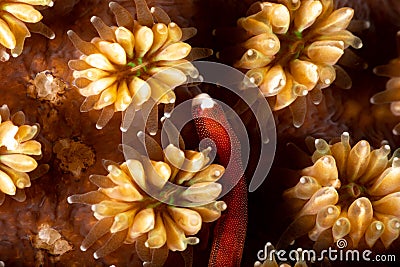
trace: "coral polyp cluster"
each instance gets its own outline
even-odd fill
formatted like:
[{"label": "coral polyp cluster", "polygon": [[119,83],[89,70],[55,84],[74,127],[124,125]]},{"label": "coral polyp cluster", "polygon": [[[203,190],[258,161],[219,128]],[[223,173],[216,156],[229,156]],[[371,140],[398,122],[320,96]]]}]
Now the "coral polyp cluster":
[{"label": "coral polyp cluster", "polygon": [[18,112],[11,116],[7,105],[3,105],[0,109],[0,204],[4,203],[5,195],[9,195],[18,201],[24,201],[26,197],[23,189],[31,186],[31,181],[28,173],[36,169],[38,165],[34,157],[32,156],[39,156],[42,154],[41,145],[38,141],[33,140],[39,131],[39,127],[35,125],[30,126],[25,124],[25,116],[23,112]]},{"label": "coral polyp cluster", "polygon": [[249,11],[262,9],[254,14],[238,20],[238,26],[244,29],[249,37],[241,44],[241,48],[244,52],[240,60],[235,63],[236,67],[248,70],[246,74],[251,82],[245,86],[257,85],[264,96],[269,98],[274,111],[290,106],[293,116],[293,123],[298,128],[303,124],[306,112],[306,96],[310,95],[313,102],[317,105],[322,99],[322,90],[332,84],[336,78],[336,71],[339,67],[335,65],[344,53],[344,50],[350,46],[354,48],[361,48],[362,44],[361,40],[346,29],[351,21],[354,13],[353,9],[346,7],[335,10],[333,0],[277,0],[278,3],[270,2],[256,3]]},{"label": "coral polyp cluster", "polygon": [[37,6],[53,6],[53,1],[49,0],[1,0],[0,3],[0,58],[3,62],[9,60],[9,55],[6,51],[6,49],[11,50],[11,55],[15,57],[19,56],[22,52],[24,44],[26,38],[31,36],[29,32],[38,32],[51,39],[55,37],[53,32],[46,26],[40,22],[43,18],[40,12],[34,8]]},{"label": "coral polyp cluster", "polygon": [[96,127],[100,129],[109,121],[115,112],[122,111],[127,111],[128,106],[132,103],[130,112],[134,114],[135,110],[141,109],[144,104],[148,102],[154,103],[154,109],[160,103],[168,105],[170,110],[174,105],[175,99],[174,88],[186,82],[187,76],[198,77],[198,71],[187,59],[192,49],[190,45],[184,42],[196,33],[195,28],[181,28],[175,23],[171,21],[165,12],[158,8],[153,8],[151,13],[144,0],[136,0],[137,20],[124,8],[115,2],[110,2],[110,7],[116,18],[117,26],[108,27],[99,17],[92,17],[91,22],[98,32],[100,37],[95,37],[89,42],[82,41],[72,30],[68,32],[69,36],[75,47],[84,54],[80,59],[69,61],[69,65],[74,71],[75,84],[79,89],[80,94],[87,98],[81,107],[81,111],[88,111],[92,109],[103,110]]},{"label": "coral polyp cluster", "polygon": [[[399,57],[392,60],[386,65],[376,67],[374,70],[375,73],[382,76],[390,77],[390,80],[386,84],[386,90],[383,91],[376,94],[370,99],[373,104],[383,104],[390,103],[390,109],[392,113],[396,116],[400,116],[400,57]],[[400,135],[400,122],[393,128],[393,133],[396,135]],[[398,41],[397,42],[400,50],[400,32],[398,32],[397,37]]]},{"label": "coral polyp cluster", "polygon": [[325,230],[330,230],[329,238],[333,241],[343,238],[349,237],[353,247],[364,246],[372,247],[379,241],[387,248],[398,238],[400,231],[400,210],[399,205],[400,201],[400,159],[395,156],[389,159],[390,147],[385,145],[378,149],[372,149],[367,141],[363,140],[351,147],[349,143],[349,133],[342,133],[340,142],[330,145],[320,138],[315,141],[316,150],[312,157],[314,165],[306,168],[301,171],[302,176],[296,186],[285,191],[284,196],[288,199],[296,199],[303,204],[301,210],[297,213],[296,218],[309,215],[315,216],[315,227],[307,233],[311,240],[317,241]]},{"label": "coral polyp cluster", "polygon": [[[86,250],[100,238],[108,232],[111,236],[107,242],[93,254],[95,258],[102,257],[115,250],[123,243],[131,244],[136,242],[137,251],[139,246],[149,249],[156,249],[176,251],[182,251],[186,249],[188,244],[194,245],[198,243],[199,239],[193,236],[200,230],[203,222],[211,222],[217,220],[227,205],[222,201],[216,201],[222,189],[222,185],[217,182],[224,172],[224,168],[216,164],[207,165],[209,161],[208,150],[200,152],[188,150],[183,151],[173,145],[169,145],[164,149],[163,154],[164,161],[153,161],[143,156],[128,160],[120,165],[110,162],[104,162],[109,173],[107,176],[93,175],[89,179],[100,188],[99,189],[85,194],[69,196],[68,202],[89,204],[98,222],[93,227],[82,243],[81,249]],[[151,258],[143,257],[144,262],[152,262]],[[156,199],[153,192],[159,192]],[[172,185],[179,185],[179,188]]]}]

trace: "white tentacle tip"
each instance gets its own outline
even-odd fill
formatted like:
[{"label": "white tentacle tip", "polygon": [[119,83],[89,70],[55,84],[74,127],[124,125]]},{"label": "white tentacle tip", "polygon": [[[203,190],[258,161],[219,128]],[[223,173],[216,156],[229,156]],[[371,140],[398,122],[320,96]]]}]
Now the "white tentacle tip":
[{"label": "white tentacle tip", "polygon": [[97,16],[92,16],[90,19],[90,20],[92,23],[99,19]]},{"label": "white tentacle tip", "polygon": [[193,106],[200,106],[201,110],[213,108],[216,103],[215,102],[209,95],[205,93],[202,93],[198,95],[193,99]]}]

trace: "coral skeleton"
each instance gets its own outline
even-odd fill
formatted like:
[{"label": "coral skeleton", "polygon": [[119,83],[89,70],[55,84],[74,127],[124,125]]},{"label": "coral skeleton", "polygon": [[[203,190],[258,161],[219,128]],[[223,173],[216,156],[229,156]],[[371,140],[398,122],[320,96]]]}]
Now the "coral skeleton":
[{"label": "coral skeleton", "polygon": [[333,0],[278,0],[277,3],[271,2],[257,2],[249,10],[249,14],[258,9],[257,13],[239,19],[237,23],[240,28],[244,29],[248,37],[244,42],[240,44],[241,58],[235,63],[235,67],[247,70],[246,74],[249,79],[244,81],[244,88],[258,86],[262,93],[270,102],[273,110],[280,110],[289,107],[292,113],[294,126],[299,127],[303,124],[307,109],[306,97],[309,96],[314,104],[319,104],[323,98],[322,89],[329,87],[335,80],[338,72],[346,76],[341,80],[346,80],[343,87],[351,87],[351,81],[343,69],[336,65],[349,46],[357,49],[362,47],[362,41],[346,29],[350,23],[354,13],[352,8],[345,7],[335,10]]},{"label": "coral skeleton", "polygon": [[0,60],[6,62],[9,58],[9,53],[5,50],[10,49],[12,57],[17,57],[22,53],[24,44],[26,38],[31,36],[30,32],[36,32],[41,34],[50,39],[54,39],[55,35],[47,26],[40,22],[43,17],[39,11],[34,6],[53,6],[53,1],[49,0],[1,0],[0,3]]},{"label": "coral skeleton", "polygon": [[[93,109],[102,111],[96,126],[99,130],[105,126],[112,117],[115,112],[123,112],[133,120],[135,112],[146,105],[152,109],[157,109],[157,104],[165,104],[167,111],[172,109],[176,99],[173,89],[178,86],[188,81],[188,76],[194,78],[198,77],[198,71],[189,61],[191,53],[202,51],[207,54],[210,50],[194,50],[184,41],[196,34],[196,28],[180,28],[176,23],[172,22],[166,13],[161,8],[153,8],[149,10],[144,0],[135,0],[137,13],[136,19],[124,8],[115,2],[111,2],[109,6],[116,18],[117,26],[108,26],[98,17],[92,17],[91,22],[96,29],[99,35],[88,42],[81,40],[76,33],[71,30],[67,33],[77,49],[82,52],[83,56],[76,60],[70,60],[69,65],[73,72],[75,86],[79,88],[79,93],[87,98],[81,106],[82,113]],[[121,125],[121,130],[126,131],[129,126],[129,125]],[[157,121],[157,117],[152,115],[151,120]],[[157,125],[157,122],[150,125]]]},{"label": "coral skeleton", "polygon": [[25,116],[23,112],[18,112],[11,116],[10,111],[7,105],[3,105],[0,109],[0,204],[4,203],[5,195],[10,195],[16,200],[21,202],[25,200],[26,196],[23,189],[31,186],[31,181],[28,173],[31,172],[37,168],[38,164],[34,157],[42,155],[41,145],[38,141],[34,140],[39,131],[39,125],[29,125],[25,124]]},{"label": "coral skeleton", "polygon": [[49,254],[57,256],[62,255],[66,253],[71,250],[72,250],[72,246],[66,241],[58,231],[52,228],[49,225],[45,224],[39,227],[39,230],[37,235],[33,237],[33,243],[36,248],[46,250]]},{"label": "coral skeleton", "polygon": [[52,104],[56,105],[60,105],[65,98],[64,96],[63,96],[67,87],[66,83],[60,79],[52,75],[50,71],[46,70],[36,74],[35,78],[31,82],[31,83],[27,88],[27,93],[31,98],[47,101]]},{"label": "coral skeleton", "polygon": [[[222,185],[217,182],[224,172],[224,167],[216,164],[209,164],[208,149],[199,152],[188,150],[182,150],[170,144],[162,152],[163,161],[154,161],[144,156],[139,156],[135,159],[130,159],[120,165],[106,161],[105,165],[109,173],[107,176],[97,175],[90,176],[90,180],[100,188],[96,191],[92,191],[84,194],[67,197],[69,203],[82,203],[90,205],[94,215],[98,221],[93,227],[82,243],[81,249],[85,251],[104,235],[111,234],[107,242],[93,254],[96,259],[104,256],[115,250],[124,243],[129,244],[136,242],[136,249],[138,254],[144,262],[150,263],[154,260],[161,261],[160,257],[166,257],[168,250],[175,251],[184,251],[188,245],[196,245],[200,240],[193,236],[202,228],[202,222],[211,222],[217,220],[221,215],[221,211],[226,210],[226,204],[222,201],[216,201],[222,189]],[[155,199],[155,192],[161,192]],[[179,189],[172,185],[180,185]],[[143,253],[149,249],[150,253]],[[181,203],[186,203],[183,207]]]},{"label": "coral skeleton", "polygon": [[335,242],[340,239],[349,237],[353,247],[363,246],[372,248],[377,242],[381,242],[385,248],[389,248],[393,241],[398,238],[400,230],[400,181],[400,160],[397,156],[399,151],[393,152],[394,156],[389,159],[390,147],[385,145],[378,149],[371,148],[369,143],[364,140],[360,141],[352,147],[349,142],[349,134],[345,131],[341,137],[341,141],[330,145],[322,139],[315,139],[315,151],[311,158],[315,164],[300,171],[302,176],[296,185],[284,192],[284,198],[296,200],[303,204],[295,219],[310,215],[315,216],[315,226],[308,234],[309,238],[314,241],[318,240],[324,231],[329,230],[331,240]]}]

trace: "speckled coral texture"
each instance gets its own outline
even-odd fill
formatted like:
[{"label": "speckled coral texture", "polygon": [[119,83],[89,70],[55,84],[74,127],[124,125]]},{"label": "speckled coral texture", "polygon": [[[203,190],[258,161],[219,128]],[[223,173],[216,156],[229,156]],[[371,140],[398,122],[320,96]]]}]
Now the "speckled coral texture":
[{"label": "speckled coral texture", "polygon": [[[90,17],[94,15],[101,17],[107,24],[113,23],[113,17],[108,8],[108,0],[56,0],[52,10],[43,10],[44,21],[57,35],[53,41],[36,34],[26,40],[24,52],[17,58],[12,58],[7,62],[0,63],[0,104],[8,104],[12,113],[22,109],[29,123],[38,123],[42,126],[38,139],[42,144],[43,156],[39,163],[49,163],[50,169],[47,174],[33,181],[31,187],[26,189],[27,201],[19,203],[7,197],[0,209],[0,259],[7,266],[123,266],[142,266],[131,245],[125,245],[104,258],[95,261],[92,255],[94,249],[83,252],[78,248],[84,237],[96,221],[88,206],[67,204],[66,198],[71,195],[87,192],[97,188],[88,181],[89,174],[107,174],[102,165],[101,159],[108,159],[117,162],[123,161],[123,156],[117,148],[121,141],[120,124],[120,114],[116,114],[108,125],[100,131],[95,128],[98,112],[80,113],[79,108],[84,98],[72,86],[72,73],[67,65],[68,60],[79,56],[66,34],[67,30],[72,29],[87,41],[97,35],[90,22]],[[289,217],[282,214],[283,201],[280,196],[284,189],[293,186],[297,181],[285,178],[295,166],[293,162],[299,162],[297,167],[303,167],[294,153],[289,154],[287,147],[288,141],[304,148],[304,138],[310,135],[327,140],[339,136],[344,131],[349,131],[354,140],[366,139],[377,148],[384,139],[394,148],[400,146],[400,140],[392,135],[391,130],[400,119],[392,116],[387,105],[373,106],[368,99],[383,88],[387,79],[373,75],[372,70],[374,66],[385,64],[396,55],[395,33],[400,27],[400,4],[395,0],[349,0],[337,2],[357,9],[354,16],[371,21],[371,29],[357,34],[363,39],[364,47],[357,52],[370,66],[365,70],[350,69],[349,73],[353,79],[353,89],[343,90],[334,87],[324,90],[324,100],[318,106],[310,105],[304,125],[299,130],[293,127],[290,112],[286,110],[276,113],[278,140],[277,152],[274,166],[265,183],[254,193],[249,194],[249,227],[244,254],[243,266],[252,266],[256,259],[257,251],[263,248],[267,241],[275,243],[290,222]],[[198,30],[197,36],[189,41],[193,46],[216,48],[224,45],[215,42],[211,33],[215,27],[234,26],[237,18],[245,15],[248,7],[254,1],[190,0],[148,1],[149,6],[160,5],[179,26],[195,26]],[[56,142],[65,138],[78,139],[95,152],[96,162],[81,173],[79,180],[70,173],[63,172],[58,166],[59,162],[52,149]],[[51,72],[53,76],[63,80],[67,85],[62,104],[56,105],[27,96],[27,87],[38,73],[46,70]],[[56,258],[33,247],[32,240],[45,223],[59,232],[74,248],[70,251]],[[201,243],[193,248],[194,266],[205,266],[210,246],[208,226],[199,233]],[[184,266],[183,256],[172,252],[165,266]],[[199,88],[222,100],[227,95],[217,88],[205,88]],[[134,12],[133,0],[115,1]],[[399,242],[394,242],[392,251],[399,251]],[[253,149],[251,159],[257,158],[257,149]],[[256,134],[250,118],[248,128]],[[347,266],[344,262],[332,266]],[[254,166],[249,165],[248,175]],[[311,245],[306,240],[301,245]]]}]

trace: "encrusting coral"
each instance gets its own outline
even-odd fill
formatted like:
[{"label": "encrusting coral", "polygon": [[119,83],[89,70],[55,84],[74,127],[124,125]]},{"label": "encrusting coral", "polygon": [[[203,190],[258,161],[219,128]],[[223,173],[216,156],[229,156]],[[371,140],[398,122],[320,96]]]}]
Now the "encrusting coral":
[{"label": "encrusting coral", "polygon": [[3,105],[0,109],[0,204],[4,203],[5,195],[9,195],[18,201],[23,201],[27,198],[23,190],[23,189],[31,186],[31,181],[28,173],[31,172],[37,168],[38,164],[33,156],[39,156],[42,154],[41,145],[38,141],[33,140],[39,131],[39,125],[34,125],[30,126],[25,124],[25,116],[23,112],[18,112],[11,116],[10,111],[7,105]]},{"label": "encrusting coral", "polygon": [[343,79],[337,84],[347,88],[351,87],[351,80],[342,68],[336,65],[341,57],[346,53],[354,58],[355,54],[345,49],[351,46],[357,49],[362,47],[362,41],[346,29],[351,22],[354,12],[352,8],[345,7],[335,10],[333,0],[279,0],[275,2],[256,2],[248,11],[251,15],[239,19],[237,23],[240,28],[244,29],[246,37],[244,41],[234,49],[241,51],[241,58],[235,63],[235,67],[248,70],[246,74],[250,81],[244,81],[245,88],[258,86],[263,94],[270,102],[274,111],[289,107],[292,113],[294,126],[299,127],[303,124],[307,109],[306,96],[309,96],[314,104],[319,104],[323,98],[322,89],[330,86],[341,73]]},{"label": "encrusting coral", "polygon": [[[133,119],[135,112],[147,104],[149,108],[156,110],[159,103],[165,104],[165,112],[168,113],[173,108],[175,101],[175,96],[173,89],[187,81],[187,75],[195,79],[198,75],[198,70],[188,61],[195,51],[208,55],[209,50],[196,50],[184,41],[196,34],[196,28],[181,28],[171,20],[161,8],[149,8],[144,0],[135,0],[137,15],[135,20],[127,10],[115,2],[111,2],[109,6],[116,18],[117,26],[108,26],[98,17],[92,17],[91,22],[101,37],[94,37],[90,43],[82,40],[71,29],[68,34],[75,47],[84,54],[79,60],[70,60],[69,65],[73,72],[75,86],[79,88],[79,93],[87,98],[81,107],[81,111],[98,110],[103,110],[96,126],[99,130],[106,125],[115,112],[121,111]],[[157,112],[153,112],[150,120],[157,121]],[[126,130],[130,125],[121,125],[121,130]],[[157,122],[152,124],[157,126]]]},{"label": "encrusting coral", "polygon": [[41,22],[43,17],[39,11],[35,9],[35,6],[53,6],[53,0],[0,0],[0,45],[0,61],[6,61],[9,59],[9,55],[6,50],[7,49],[11,50],[11,56],[16,57],[22,53],[25,39],[31,36],[30,32],[37,32],[51,39],[54,39],[55,35],[50,29]]},{"label": "encrusting coral", "polygon": [[[378,75],[389,77],[391,78],[386,84],[386,90],[385,90],[374,95],[371,99],[371,103],[376,104],[383,104],[390,103],[390,109],[392,113],[396,116],[400,116],[400,57],[391,60],[388,64],[374,68],[374,72]],[[393,133],[396,135],[400,135],[400,122],[393,128]],[[399,54],[400,56],[400,32],[397,32],[397,39]]]},{"label": "encrusting coral", "polygon": [[92,148],[85,144],[80,141],[65,138],[58,141],[54,143],[53,150],[57,159],[60,161],[59,167],[62,171],[66,172],[70,172],[74,177],[79,178],[82,172],[95,163],[95,153]]},{"label": "encrusting coral", "polygon": [[[328,230],[330,239],[334,242],[340,239],[349,237],[354,248],[362,244],[371,248],[379,241],[387,248],[398,238],[400,230],[400,161],[397,150],[389,160],[390,146],[384,145],[378,149],[372,149],[366,140],[360,141],[352,147],[349,143],[349,134],[345,131],[341,137],[341,141],[334,144],[329,144],[320,138],[315,140],[315,151],[311,158],[315,164],[300,171],[302,176],[297,184],[284,192],[284,197],[293,203],[297,202],[301,204],[301,210],[296,214],[296,219],[310,215],[315,217],[315,227],[307,234],[312,241],[318,241],[324,231]],[[323,236],[327,238],[326,232]]]},{"label": "encrusting coral", "polygon": [[[226,204],[222,201],[216,201],[222,189],[222,185],[217,182],[224,172],[224,167],[216,164],[208,164],[210,160],[208,156],[209,148],[200,152],[188,150],[182,150],[170,144],[162,152],[163,161],[153,161],[144,156],[139,156],[134,159],[130,159],[120,165],[112,162],[104,162],[109,173],[107,176],[95,175],[90,176],[90,180],[100,188],[98,190],[79,195],[68,196],[68,203],[82,203],[90,205],[95,217],[99,220],[93,227],[82,243],[81,249],[85,251],[106,233],[112,234],[106,243],[93,254],[96,259],[102,257],[115,250],[124,243],[131,244],[135,242],[137,252],[144,262],[162,264],[168,254],[168,249],[172,251],[182,251],[186,249],[188,244],[193,245],[198,243],[199,239],[193,236],[200,230],[203,222],[211,222],[217,220],[221,215],[221,211],[226,210]],[[154,196],[154,191],[158,195],[157,200]],[[151,252],[144,253],[144,249]]]}]

